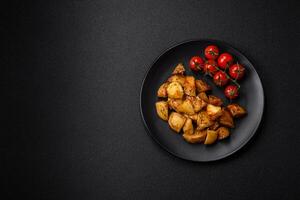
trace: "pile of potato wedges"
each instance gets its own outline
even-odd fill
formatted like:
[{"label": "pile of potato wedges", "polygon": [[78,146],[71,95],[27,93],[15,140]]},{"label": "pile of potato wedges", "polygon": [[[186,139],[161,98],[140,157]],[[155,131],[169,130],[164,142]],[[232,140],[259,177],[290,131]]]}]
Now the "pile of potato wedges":
[{"label": "pile of potato wedges", "polygon": [[190,143],[196,143],[213,144],[218,140],[222,140],[230,136],[230,129],[235,127],[234,118],[238,118],[246,115],[246,109],[237,104],[230,104],[224,107],[222,99],[213,95],[209,95],[211,88],[204,80],[196,80],[194,76],[186,76],[183,64],[179,63],[175,68],[172,74],[165,83],[160,86],[157,92],[159,99],[156,103],[156,110],[159,117],[164,120],[167,121],[171,129],[178,133],[183,132],[182,137],[183,135],[184,140]]}]

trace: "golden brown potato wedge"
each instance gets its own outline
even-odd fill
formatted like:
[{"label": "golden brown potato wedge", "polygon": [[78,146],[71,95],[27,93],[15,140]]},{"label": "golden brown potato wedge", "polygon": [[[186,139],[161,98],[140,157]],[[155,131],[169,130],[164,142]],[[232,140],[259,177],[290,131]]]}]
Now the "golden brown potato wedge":
[{"label": "golden brown potato wedge", "polygon": [[200,143],[204,141],[205,141],[207,133],[207,132],[206,128],[205,130],[200,130],[196,129],[194,134],[190,135],[191,134],[185,134],[184,132],[183,137],[187,142],[192,143]]},{"label": "golden brown potato wedge", "polygon": [[190,96],[186,96],[186,99],[188,99],[192,102],[194,109],[195,112],[198,112],[207,105],[207,103],[199,97],[198,96],[194,97]]},{"label": "golden brown potato wedge", "polygon": [[216,123],[215,121],[213,125],[208,128],[211,130],[217,130],[219,128],[220,124],[216,121]]},{"label": "golden brown potato wedge", "polygon": [[164,101],[158,101],[160,102],[156,102],[156,109],[158,116],[162,119],[166,121],[168,120],[168,103]]},{"label": "golden brown potato wedge", "polygon": [[208,104],[206,109],[207,113],[212,120],[214,120],[221,116],[222,114],[222,110],[220,106],[215,106],[211,104]]},{"label": "golden brown potato wedge", "polygon": [[180,83],[176,82],[172,82],[168,85],[167,89],[167,93],[169,98],[180,99],[182,98],[184,94],[182,86],[181,87]]},{"label": "golden brown potato wedge", "polygon": [[234,123],[233,116],[232,118],[230,111],[229,113],[228,109],[224,108],[222,108],[222,112],[223,110],[222,114],[219,119],[219,123],[224,126],[231,128],[234,128]]},{"label": "golden brown potato wedge", "polygon": [[193,121],[197,122],[198,114],[196,113],[192,115],[186,115],[188,114],[183,115],[186,116],[186,117],[191,119]]},{"label": "golden brown potato wedge", "polygon": [[172,75],[179,74],[183,75],[185,71],[185,69],[182,63],[179,63],[175,68],[173,72],[171,73],[174,74]]},{"label": "golden brown potato wedge", "polygon": [[197,95],[197,96],[203,100],[208,103],[208,98],[205,92],[202,92]]},{"label": "golden brown potato wedge", "polygon": [[184,113],[189,115],[193,115],[195,112],[192,104],[190,100],[187,99],[183,101],[183,103],[178,106],[177,109],[179,112]]},{"label": "golden brown potato wedge", "polygon": [[197,123],[198,129],[201,130],[205,129],[205,128],[209,127],[214,124],[214,121],[212,121],[208,114],[206,114],[208,113],[204,111],[200,111],[198,114]]},{"label": "golden brown potato wedge", "polygon": [[207,129],[207,133],[206,140],[205,138],[204,144],[211,144],[215,143],[216,139],[217,141],[218,135],[217,131]]},{"label": "golden brown potato wedge", "polygon": [[226,138],[229,137],[230,133],[229,129],[225,127],[219,127],[217,130],[218,135],[218,139],[221,140]]},{"label": "golden brown potato wedge", "polygon": [[160,97],[167,97],[167,88],[169,84],[170,83],[163,83],[159,88],[157,92],[157,96]]},{"label": "golden brown potato wedge", "polygon": [[183,102],[183,100],[181,99],[174,99],[168,98],[168,102],[167,100],[170,109],[172,109],[178,112],[180,112],[178,110],[178,106],[182,104]]},{"label": "golden brown potato wedge", "polygon": [[196,91],[195,80],[194,76],[186,76],[185,82],[184,85],[184,93],[187,95],[192,96],[196,96]]},{"label": "golden brown potato wedge", "polygon": [[208,85],[205,81],[201,80],[196,80],[195,82],[197,91],[198,93],[205,92],[211,90],[211,86]]},{"label": "golden brown potato wedge", "polygon": [[183,86],[185,82],[185,76],[184,75],[176,74],[177,75],[172,75],[169,79],[168,77],[168,82],[177,82],[181,84]]},{"label": "golden brown potato wedge", "polygon": [[184,126],[186,119],[187,118],[182,115],[176,112],[172,112],[170,115],[168,122],[170,127],[172,128],[170,129],[172,129],[178,133],[179,133],[183,126]]},{"label": "golden brown potato wedge", "polygon": [[237,118],[246,115],[247,112],[246,111],[243,107],[237,104],[229,104],[227,107],[232,116]]},{"label": "golden brown potato wedge", "polygon": [[208,103],[216,106],[221,106],[223,103],[222,99],[220,99],[220,98],[213,95],[208,95]]},{"label": "golden brown potato wedge", "polygon": [[187,118],[185,123],[183,127],[183,130],[184,134],[189,134],[190,135],[194,133],[194,129],[192,121],[190,118]]}]

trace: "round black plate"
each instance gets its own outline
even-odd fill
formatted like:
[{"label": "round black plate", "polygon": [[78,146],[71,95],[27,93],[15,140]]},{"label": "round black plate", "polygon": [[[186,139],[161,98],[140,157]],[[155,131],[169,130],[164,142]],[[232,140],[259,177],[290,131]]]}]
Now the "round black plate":
[{"label": "round black plate", "polygon": [[[140,108],[143,121],[149,135],[167,151],[174,155],[187,160],[196,161],[211,161],[221,159],[234,153],[247,143],[255,133],[261,121],[264,108],[264,93],[261,81],[255,69],[248,59],[240,52],[226,43],[213,40],[194,40],[179,44],[169,49],[159,56],[147,72],[141,87],[140,102]],[[177,134],[169,128],[168,123],[160,119],[157,115],[155,107],[155,103],[158,99],[156,95],[157,90],[162,83],[166,81],[171,74],[175,66],[180,62],[183,62],[188,74],[192,74],[197,78],[203,78],[214,88],[212,93],[224,99],[226,104],[230,103],[226,99],[223,93],[223,89],[215,86],[209,77],[205,77],[200,73],[195,74],[189,69],[188,64],[189,59],[195,55],[203,55],[203,49],[209,44],[215,44],[220,48],[220,52],[228,52],[234,55],[235,60],[244,65],[246,69],[246,75],[241,84],[240,97],[233,101],[245,107],[248,111],[248,115],[241,119],[235,120],[236,127],[232,129],[230,138],[218,142],[213,145],[209,146],[202,144],[190,144],[184,141],[181,134]]]}]

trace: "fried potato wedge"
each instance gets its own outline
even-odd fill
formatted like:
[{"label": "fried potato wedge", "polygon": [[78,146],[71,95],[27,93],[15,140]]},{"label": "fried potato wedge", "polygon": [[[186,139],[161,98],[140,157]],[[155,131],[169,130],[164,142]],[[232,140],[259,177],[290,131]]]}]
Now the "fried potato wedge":
[{"label": "fried potato wedge", "polygon": [[230,133],[229,129],[225,127],[219,127],[217,130],[218,136],[218,140],[221,140],[226,138],[229,137]]},{"label": "fried potato wedge", "polygon": [[198,113],[197,124],[199,130],[202,130],[208,127],[209,127],[214,124],[214,121],[212,121],[208,114],[206,113],[208,112],[202,111]]},{"label": "fried potato wedge", "polygon": [[168,101],[169,108],[174,110],[178,112],[180,112],[178,110],[178,106],[182,104],[183,102],[183,100],[181,99],[174,99],[168,98],[167,103]]},{"label": "fried potato wedge", "polygon": [[167,89],[167,93],[169,98],[180,99],[182,98],[184,94],[182,86],[181,87],[180,83],[176,82],[172,82],[168,85]]},{"label": "fried potato wedge", "polygon": [[224,108],[222,108],[222,112],[223,110],[222,114],[219,119],[219,123],[224,126],[231,128],[234,128],[234,123],[233,116],[232,118],[230,111],[229,113],[228,109]]},{"label": "fried potato wedge", "polygon": [[190,135],[194,133],[194,129],[192,121],[190,118],[187,118],[185,123],[183,127],[183,130],[184,134],[189,134]]},{"label": "fried potato wedge", "polygon": [[216,139],[217,141],[218,135],[217,131],[207,129],[207,135],[205,140],[204,143],[205,144],[207,145],[215,143]]},{"label": "fried potato wedge", "polygon": [[222,114],[222,108],[219,106],[215,106],[211,104],[208,104],[206,109],[207,113],[212,120],[214,120],[221,116]]},{"label": "fried potato wedge", "polygon": [[185,82],[185,76],[184,75],[176,74],[177,75],[172,75],[172,76],[168,78],[168,82],[177,82],[181,84],[183,86]]},{"label": "fried potato wedge", "polygon": [[168,122],[170,127],[172,128],[170,129],[172,129],[178,133],[179,133],[183,126],[184,126],[186,119],[187,118],[182,115],[176,112],[172,112],[170,115]]},{"label": "fried potato wedge", "polygon": [[205,92],[211,90],[211,86],[208,85],[205,81],[201,80],[197,80],[195,81],[197,92],[202,93],[200,92]]},{"label": "fried potato wedge", "polygon": [[215,121],[213,125],[208,128],[211,130],[217,130],[219,128],[220,124],[216,121],[216,123]]},{"label": "fried potato wedge", "polygon": [[169,108],[174,110],[178,112],[180,112],[178,110],[178,106],[182,104],[183,102],[183,100],[181,99],[176,99],[168,98],[167,103],[168,101]]},{"label": "fried potato wedge", "polygon": [[192,115],[186,115],[188,114],[183,115],[186,116],[186,117],[191,119],[192,121],[197,122],[198,114],[196,113]]},{"label": "fried potato wedge", "polygon": [[168,103],[165,101],[158,101],[160,102],[156,102],[156,109],[158,116],[162,119],[166,121],[168,120]]},{"label": "fried potato wedge", "polygon": [[227,107],[230,112],[232,116],[236,118],[241,117],[247,114],[247,111],[241,106],[237,104],[229,104]]},{"label": "fried potato wedge", "polygon": [[216,106],[221,106],[223,103],[222,99],[213,95],[208,95],[208,103]]},{"label": "fried potato wedge", "polygon": [[191,135],[189,134],[184,133],[183,136],[183,137],[187,142],[192,143],[200,143],[204,141],[205,141],[207,133],[207,132],[206,128],[205,130],[200,130],[196,129],[194,134]]},{"label": "fried potato wedge", "polygon": [[157,96],[160,97],[167,97],[168,96],[167,93],[167,88],[169,84],[168,81],[167,83],[163,83],[159,88],[157,92]]},{"label": "fried potato wedge", "polygon": [[195,80],[194,76],[186,76],[185,82],[184,85],[184,93],[187,95],[192,96],[196,96],[196,91]]},{"label": "fried potato wedge", "polygon": [[191,101],[187,99],[183,101],[183,103],[178,106],[177,109],[179,112],[184,113],[189,115],[193,115],[195,112]]},{"label": "fried potato wedge", "polygon": [[208,98],[205,92],[202,92],[197,95],[197,96],[203,100],[208,103]]},{"label": "fried potato wedge", "polygon": [[194,97],[190,96],[187,96],[186,99],[188,99],[192,102],[194,109],[195,112],[198,112],[202,109],[207,105],[207,103],[199,97],[198,96]]},{"label": "fried potato wedge", "polygon": [[183,74],[185,73],[185,69],[182,63],[179,63],[175,68],[173,72],[172,73],[173,75],[178,74],[184,75]]}]

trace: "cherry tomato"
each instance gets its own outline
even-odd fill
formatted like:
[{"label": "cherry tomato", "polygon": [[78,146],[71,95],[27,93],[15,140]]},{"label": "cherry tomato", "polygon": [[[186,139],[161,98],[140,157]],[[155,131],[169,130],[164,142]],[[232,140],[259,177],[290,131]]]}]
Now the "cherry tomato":
[{"label": "cherry tomato", "polygon": [[219,55],[219,50],[217,46],[213,45],[210,45],[206,47],[204,53],[205,53],[205,57],[208,59],[213,59],[213,60],[217,58]]},{"label": "cherry tomato", "polygon": [[204,65],[204,70],[205,72],[210,74],[213,75],[217,72],[218,72],[217,66],[217,62],[214,60],[207,60]]},{"label": "cherry tomato", "polygon": [[228,78],[226,74],[222,71],[218,71],[213,77],[214,83],[218,86],[223,86],[227,84],[228,82]]},{"label": "cherry tomato", "polygon": [[230,99],[234,99],[238,97],[239,93],[238,95],[238,87],[235,85],[229,85],[225,88],[224,92],[226,97]]},{"label": "cherry tomato", "polygon": [[229,75],[234,79],[238,80],[242,79],[245,73],[245,69],[242,65],[237,63],[238,64],[235,64],[231,66],[230,65],[229,71]]},{"label": "cherry tomato", "polygon": [[233,58],[231,54],[227,53],[223,53],[219,56],[218,61],[218,66],[223,69],[225,69],[229,67],[232,63],[233,62]]},{"label": "cherry tomato", "polygon": [[198,71],[202,69],[200,68],[204,68],[203,67],[204,62],[202,58],[198,56],[195,56],[191,58],[189,64],[190,64],[190,68],[194,71]]}]

